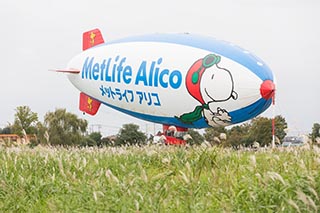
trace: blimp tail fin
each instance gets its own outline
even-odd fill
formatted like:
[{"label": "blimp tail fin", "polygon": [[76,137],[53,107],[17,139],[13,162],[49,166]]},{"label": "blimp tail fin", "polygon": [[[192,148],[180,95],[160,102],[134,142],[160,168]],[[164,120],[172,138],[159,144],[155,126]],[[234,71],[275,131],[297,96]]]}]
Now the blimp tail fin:
[{"label": "blimp tail fin", "polygon": [[100,102],[95,99],[94,99],[82,92],[80,94],[79,107],[80,111],[91,115],[95,115],[97,112],[100,106],[101,102]]},{"label": "blimp tail fin", "polygon": [[100,44],[104,43],[104,40],[102,35],[99,29],[94,29],[83,33],[83,50],[85,50]]},{"label": "blimp tail fin", "polygon": [[80,72],[80,70],[71,68],[69,69],[49,69],[49,71],[59,72],[66,73],[75,74],[79,74]]}]

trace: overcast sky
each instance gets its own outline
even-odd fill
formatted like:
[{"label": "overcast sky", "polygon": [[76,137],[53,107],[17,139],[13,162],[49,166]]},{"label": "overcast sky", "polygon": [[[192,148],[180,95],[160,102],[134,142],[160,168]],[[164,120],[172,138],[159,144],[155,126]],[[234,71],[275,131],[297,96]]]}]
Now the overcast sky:
[{"label": "overcast sky", "polygon": [[[26,105],[39,115],[41,121],[46,112],[53,111],[57,108],[64,108],[88,120],[91,125],[99,124],[104,135],[116,133],[123,124],[133,122],[139,124],[144,131],[147,127],[150,131],[154,125],[117,112],[103,105],[95,117],[83,116],[78,109],[78,101],[79,91],[72,86],[65,75],[47,71],[51,68],[64,68],[70,59],[81,51],[82,45],[82,32],[99,27],[106,41],[134,35],[158,32],[162,33],[175,32],[187,32],[214,37],[234,43],[248,50],[264,60],[273,71],[277,82],[277,97],[276,114],[280,114],[285,117],[289,125],[290,134],[310,133],[313,123],[320,122],[320,52],[320,1],[316,0],[227,0],[219,1],[211,0],[183,1],[165,0],[158,1],[144,0],[126,1],[116,0],[112,1],[84,0],[12,0],[0,2],[1,47],[0,52],[1,69],[0,82],[0,128],[4,127],[9,122],[13,123],[16,106]],[[270,107],[262,116],[272,116],[272,111]],[[93,126],[96,131],[99,126]]]}]

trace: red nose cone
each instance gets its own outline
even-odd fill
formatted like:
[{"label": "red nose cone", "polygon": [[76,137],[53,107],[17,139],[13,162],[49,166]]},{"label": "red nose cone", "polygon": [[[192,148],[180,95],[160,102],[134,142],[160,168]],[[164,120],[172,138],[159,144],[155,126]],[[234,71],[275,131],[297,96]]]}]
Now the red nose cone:
[{"label": "red nose cone", "polygon": [[265,99],[268,100],[271,98],[273,98],[275,93],[275,85],[271,80],[267,80],[265,81],[261,84],[260,91],[261,96]]}]

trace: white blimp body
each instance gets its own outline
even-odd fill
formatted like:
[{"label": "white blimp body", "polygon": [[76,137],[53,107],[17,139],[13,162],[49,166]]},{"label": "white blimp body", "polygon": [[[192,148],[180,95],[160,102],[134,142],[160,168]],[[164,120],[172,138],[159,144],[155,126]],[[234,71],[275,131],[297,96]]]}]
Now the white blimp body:
[{"label": "white blimp body", "polygon": [[232,125],[253,118],[263,112],[271,105],[275,90],[274,80],[272,72],[264,62],[247,51],[229,43],[212,38],[185,34],[158,34],[130,37],[105,43],[99,30],[96,29],[83,34],[83,51],[69,62],[67,69],[57,71],[69,73],[68,77],[72,84],[81,91],[80,98],[80,110],[92,115],[96,113],[101,103],[127,114],[148,121],[164,124],[166,128],[173,125],[181,130],[188,128],[202,128]]}]

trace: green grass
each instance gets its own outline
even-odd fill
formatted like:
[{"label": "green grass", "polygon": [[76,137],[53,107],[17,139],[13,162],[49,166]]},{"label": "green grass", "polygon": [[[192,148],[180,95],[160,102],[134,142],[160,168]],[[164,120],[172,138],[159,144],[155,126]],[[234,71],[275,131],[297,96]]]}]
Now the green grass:
[{"label": "green grass", "polygon": [[88,148],[84,149],[70,148],[37,147],[33,149],[25,148],[0,148],[0,211],[19,212],[155,212],[320,212],[320,149],[316,147],[254,151],[237,151],[211,147],[169,147],[147,146],[145,147],[106,148]]}]

